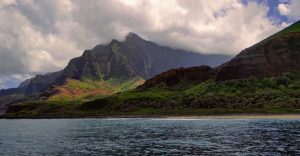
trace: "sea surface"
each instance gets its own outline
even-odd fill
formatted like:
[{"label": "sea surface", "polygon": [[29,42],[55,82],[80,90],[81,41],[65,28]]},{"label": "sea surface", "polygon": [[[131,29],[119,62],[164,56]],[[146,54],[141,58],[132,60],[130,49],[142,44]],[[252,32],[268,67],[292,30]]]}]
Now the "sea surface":
[{"label": "sea surface", "polygon": [[10,120],[4,119],[0,120],[0,155],[95,155],[273,155],[300,155],[300,119],[123,119],[118,119],[22,119]]}]

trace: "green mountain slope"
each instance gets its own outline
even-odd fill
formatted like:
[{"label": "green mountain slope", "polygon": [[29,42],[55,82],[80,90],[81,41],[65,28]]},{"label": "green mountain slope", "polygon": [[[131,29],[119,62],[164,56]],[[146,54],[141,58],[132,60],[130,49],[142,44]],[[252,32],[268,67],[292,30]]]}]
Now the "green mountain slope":
[{"label": "green mountain slope", "polygon": [[89,100],[111,95],[115,93],[116,93],[133,89],[142,84],[145,80],[139,77],[135,77],[133,78],[125,81],[121,81],[118,79],[110,79],[105,81],[103,80],[92,80],[88,79],[84,80],[80,80],[68,79],[64,85],[56,86],[54,86],[50,88],[41,95],[41,98],[50,101],[59,101],[57,102],[63,101],[84,100],[82,101]]},{"label": "green mountain slope", "polygon": [[280,34],[289,33],[300,32],[300,21],[299,21],[295,23],[283,30],[278,33]]}]

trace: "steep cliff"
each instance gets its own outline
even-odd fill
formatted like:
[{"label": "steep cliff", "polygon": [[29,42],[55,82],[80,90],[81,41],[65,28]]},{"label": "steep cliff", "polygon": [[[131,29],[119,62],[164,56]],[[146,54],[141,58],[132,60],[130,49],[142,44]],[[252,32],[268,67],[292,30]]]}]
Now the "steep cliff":
[{"label": "steep cliff", "polygon": [[285,73],[294,72],[300,70],[300,22],[296,22],[296,23],[279,32],[260,42],[251,47],[244,50],[230,61],[223,66],[218,74],[217,79],[220,80],[241,79],[246,78],[252,76],[261,78],[264,77],[276,76]]},{"label": "steep cliff", "polygon": [[143,39],[133,33],[129,33],[124,42],[113,40],[107,45],[99,45],[91,50],[86,50],[82,56],[71,60],[67,66],[63,71],[62,76],[58,78],[57,82],[63,83],[68,78],[80,80],[81,79],[101,79],[106,80],[112,78],[124,79],[125,80],[136,76],[141,77],[144,79],[148,79],[162,72],[173,68],[197,66],[198,65],[207,64],[213,66],[219,65],[229,59],[231,57],[224,55],[202,55],[198,53],[189,52],[182,50],[177,50],[166,47],[160,46],[152,42]]}]

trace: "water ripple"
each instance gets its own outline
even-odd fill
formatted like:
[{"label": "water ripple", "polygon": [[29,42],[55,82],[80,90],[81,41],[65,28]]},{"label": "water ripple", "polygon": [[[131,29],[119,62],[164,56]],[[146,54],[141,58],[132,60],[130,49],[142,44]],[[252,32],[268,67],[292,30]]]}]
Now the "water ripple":
[{"label": "water ripple", "polygon": [[119,155],[205,155],[300,155],[300,120],[250,119],[236,120],[226,119],[185,120],[165,119],[48,119],[42,120],[0,120],[0,155]]}]

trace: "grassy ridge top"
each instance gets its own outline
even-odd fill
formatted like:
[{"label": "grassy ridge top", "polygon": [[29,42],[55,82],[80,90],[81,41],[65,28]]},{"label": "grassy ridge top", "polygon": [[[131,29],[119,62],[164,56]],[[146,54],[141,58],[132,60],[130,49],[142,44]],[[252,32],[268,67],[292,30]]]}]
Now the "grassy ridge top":
[{"label": "grassy ridge top", "polygon": [[274,38],[275,37],[279,37],[279,36],[291,33],[300,33],[300,21],[298,21],[280,31],[270,36],[258,43],[259,44],[265,43],[270,40]]},{"label": "grassy ridge top", "polygon": [[279,32],[280,33],[287,33],[296,32],[300,32],[300,21],[299,21],[295,23],[286,28]]}]

